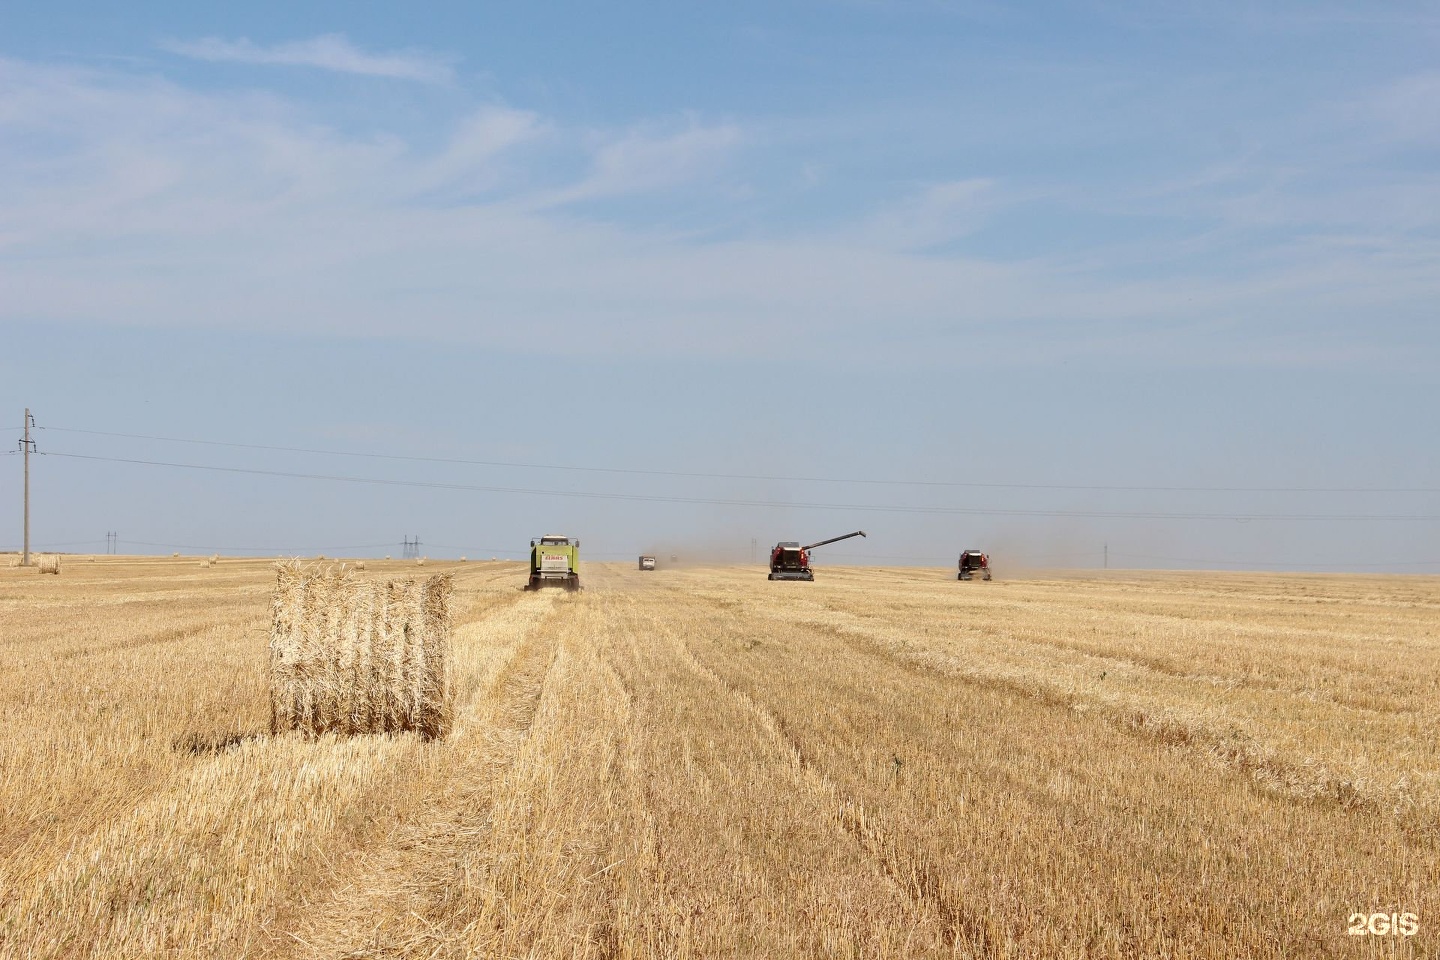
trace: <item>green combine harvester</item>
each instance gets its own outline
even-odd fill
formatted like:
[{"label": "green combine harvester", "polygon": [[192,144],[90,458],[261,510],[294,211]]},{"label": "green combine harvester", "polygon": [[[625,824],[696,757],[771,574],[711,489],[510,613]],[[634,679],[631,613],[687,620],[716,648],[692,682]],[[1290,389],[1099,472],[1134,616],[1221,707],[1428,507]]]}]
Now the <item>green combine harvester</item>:
[{"label": "green combine harvester", "polygon": [[578,570],[579,541],[560,535],[547,535],[531,542],[530,573],[525,590],[537,590],[547,586],[560,586],[572,591],[580,589]]}]

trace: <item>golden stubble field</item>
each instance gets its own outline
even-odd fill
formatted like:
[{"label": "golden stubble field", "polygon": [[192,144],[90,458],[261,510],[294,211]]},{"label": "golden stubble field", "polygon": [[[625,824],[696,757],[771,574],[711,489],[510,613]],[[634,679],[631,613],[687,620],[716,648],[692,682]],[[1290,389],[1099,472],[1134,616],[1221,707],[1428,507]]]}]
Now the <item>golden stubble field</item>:
[{"label": "golden stubble field", "polygon": [[[453,736],[428,745],[409,735],[317,741],[269,736],[266,663],[273,569],[263,561],[67,559],[60,577],[0,568],[0,955],[7,957],[1173,957],[1436,956],[1440,940],[1440,578],[1140,573],[958,584],[947,570],[820,568],[817,583],[770,583],[753,568],[659,570],[586,564],[584,593],[521,593],[521,564],[370,564],[369,577],[453,571],[458,710]],[[1352,913],[1415,913],[1419,934],[1349,936]]]}]

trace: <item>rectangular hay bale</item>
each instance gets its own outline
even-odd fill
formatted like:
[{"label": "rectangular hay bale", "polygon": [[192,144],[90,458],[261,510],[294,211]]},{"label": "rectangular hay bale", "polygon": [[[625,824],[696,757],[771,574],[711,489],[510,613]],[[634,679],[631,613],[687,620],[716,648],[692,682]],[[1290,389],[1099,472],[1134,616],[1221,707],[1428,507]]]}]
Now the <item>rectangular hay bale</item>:
[{"label": "rectangular hay bale", "polygon": [[452,658],[450,648],[452,579],[440,574],[422,582],[365,580],[348,571],[304,567],[297,562],[278,565],[270,645],[272,732],[296,731],[312,737],[331,732],[345,735],[413,731],[426,740],[445,737],[453,724]]}]

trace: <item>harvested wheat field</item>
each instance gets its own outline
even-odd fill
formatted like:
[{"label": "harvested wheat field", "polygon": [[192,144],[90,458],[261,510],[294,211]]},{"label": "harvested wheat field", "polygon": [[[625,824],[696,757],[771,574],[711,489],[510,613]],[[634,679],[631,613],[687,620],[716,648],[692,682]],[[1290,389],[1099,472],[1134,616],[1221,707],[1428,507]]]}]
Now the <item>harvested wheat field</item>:
[{"label": "harvested wheat field", "polygon": [[[588,563],[585,592],[525,592],[519,563],[428,564],[451,577],[453,727],[445,738],[272,734],[267,649],[276,571],[264,561],[100,558],[46,578],[29,569],[0,569],[0,811],[0,953],[7,957],[1181,957],[1436,956],[1440,940],[1440,579],[1397,577],[1143,574],[959,583],[946,571],[821,568],[816,583],[768,583],[763,571],[733,568],[646,572]],[[1349,935],[1352,913],[1414,913],[1419,933]],[[368,576],[405,576],[414,563],[370,561]]]}]

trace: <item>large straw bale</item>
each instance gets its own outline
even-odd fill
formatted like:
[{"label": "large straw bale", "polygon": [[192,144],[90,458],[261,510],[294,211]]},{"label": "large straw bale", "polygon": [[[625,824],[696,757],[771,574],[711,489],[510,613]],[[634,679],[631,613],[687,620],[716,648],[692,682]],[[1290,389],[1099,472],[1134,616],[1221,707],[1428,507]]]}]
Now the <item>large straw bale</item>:
[{"label": "large straw bale", "polygon": [[57,555],[43,555],[38,558],[37,563],[40,574],[53,574],[58,575],[60,572],[60,557]]},{"label": "large straw bale", "polygon": [[449,600],[453,583],[448,575],[435,575],[424,581],[367,580],[346,569],[332,570],[291,563],[278,565],[278,581],[272,609],[271,660],[272,731],[295,731],[311,736],[329,732],[351,734],[415,731],[427,740],[446,736],[453,722]]}]

